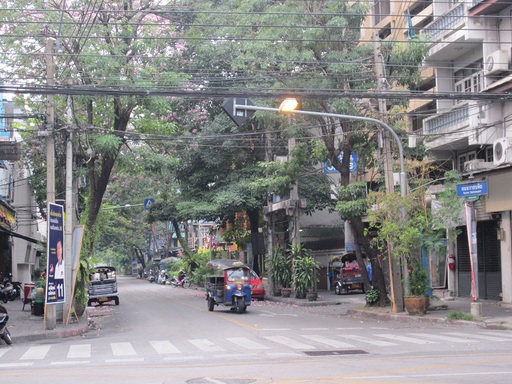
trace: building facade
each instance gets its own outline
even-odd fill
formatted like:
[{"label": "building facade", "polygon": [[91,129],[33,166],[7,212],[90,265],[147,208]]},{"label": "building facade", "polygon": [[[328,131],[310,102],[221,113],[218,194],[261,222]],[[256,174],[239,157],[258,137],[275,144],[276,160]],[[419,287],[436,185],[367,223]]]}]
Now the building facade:
[{"label": "building facade", "polygon": [[411,100],[408,111],[411,130],[410,144],[419,139],[424,141],[432,159],[447,168],[457,169],[463,179],[463,183],[484,183],[488,188],[487,193],[478,197],[474,203],[476,218],[475,246],[473,250],[468,240],[466,224],[460,227],[460,234],[454,244],[448,244],[447,256],[455,256],[455,268],[450,271],[442,261],[434,266],[446,269],[443,286],[456,296],[467,297],[471,295],[471,273],[470,252],[476,253],[478,262],[478,298],[512,303],[512,224],[511,219],[512,195],[512,73],[510,64],[512,51],[512,3],[507,0],[439,0],[392,2],[388,0],[376,0],[367,24],[368,31],[377,31],[382,39],[393,37],[405,40],[414,36],[422,36],[428,45],[428,53],[422,71],[423,84],[415,91],[434,95]]}]

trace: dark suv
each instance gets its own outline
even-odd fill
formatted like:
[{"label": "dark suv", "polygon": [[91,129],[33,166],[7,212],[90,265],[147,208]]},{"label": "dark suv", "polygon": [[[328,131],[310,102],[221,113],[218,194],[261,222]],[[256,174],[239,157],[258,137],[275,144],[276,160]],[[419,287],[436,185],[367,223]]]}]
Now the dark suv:
[{"label": "dark suv", "polygon": [[116,268],[109,266],[99,266],[94,268],[90,274],[90,281],[88,285],[88,306],[91,306],[93,302],[96,302],[102,304],[113,300],[117,306],[119,304],[119,300],[116,275]]}]

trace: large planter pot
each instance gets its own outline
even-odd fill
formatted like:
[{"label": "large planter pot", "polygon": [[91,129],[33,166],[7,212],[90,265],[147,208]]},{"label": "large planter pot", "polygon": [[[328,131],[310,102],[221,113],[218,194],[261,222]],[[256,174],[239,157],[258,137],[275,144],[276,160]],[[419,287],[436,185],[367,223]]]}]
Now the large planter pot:
[{"label": "large planter pot", "polygon": [[290,288],[282,288],[281,291],[282,297],[287,297],[287,298],[291,296],[291,293],[292,289]]},{"label": "large planter pot", "polygon": [[296,292],[295,295],[297,299],[305,299],[306,297],[306,292]]},{"label": "large planter pot", "polygon": [[282,288],[274,288],[274,296],[281,296],[282,294]]},{"label": "large planter pot", "polygon": [[425,295],[426,296],[408,296],[404,297],[404,302],[405,308],[409,315],[424,315],[427,311],[429,304],[429,296]]}]

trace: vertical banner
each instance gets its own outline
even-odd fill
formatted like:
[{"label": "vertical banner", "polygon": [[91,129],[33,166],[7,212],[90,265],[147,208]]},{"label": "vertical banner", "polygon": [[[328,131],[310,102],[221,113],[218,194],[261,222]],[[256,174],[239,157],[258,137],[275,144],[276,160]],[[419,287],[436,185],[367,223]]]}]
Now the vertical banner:
[{"label": "vertical banner", "polygon": [[61,303],[65,302],[64,278],[65,279],[63,236],[64,238],[64,213],[63,206],[51,203],[48,203],[48,220],[47,253],[47,273],[46,296],[46,304]]},{"label": "vertical banner", "polygon": [[470,297],[472,301],[478,301],[478,275],[477,246],[476,248],[477,242],[476,230],[475,207],[472,202],[467,202],[465,205],[465,211],[467,231],[469,254],[471,273],[471,290]]}]

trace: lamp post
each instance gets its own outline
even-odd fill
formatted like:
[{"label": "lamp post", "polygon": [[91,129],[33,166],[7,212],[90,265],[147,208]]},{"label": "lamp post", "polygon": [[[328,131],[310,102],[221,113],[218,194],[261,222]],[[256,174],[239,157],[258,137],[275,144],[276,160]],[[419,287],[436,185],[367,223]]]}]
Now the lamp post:
[{"label": "lamp post", "polygon": [[[240,99],[235,99],[229,102],[229,106],[233,108],[224,108],[230,117],[240,119],[241,115],[239,111],[268,111],[282,113],[289,113],[313,116],[322,117],[328,117],[372,122],[379,125],[389,132],[395,140],[397,144],[399,152],[400,170],[399,176],[401,196],[405,197],[407,193],[407,179],[405,171],[403,147],[401,143],[400,139],[394,130],[389,125],[382,121],[377,119],[368,117],[342,114],[329,113],[309,111],[299,110],[294,109],[297,105],[297,100],[290,98],[286,98],[281,104],[279,108],[263,107],[253,105],[245,99],[241,99],[245,101],[245,104],[236,104]],[[240,120],[236,121],[237,125],[241,125]],[[248,115],[244,115],[244,117],[249,117]]]},{"label": "lamp post", "polygon": [[[241,125],[255,111],[266,111],[282,113],[289,113],[321,117],[327,117],[371,122],[377,124],[389,132],[396,142],[399,151],[400,171],[399,176],[400,190],[402,198],[406,197],[407,193],[407,177],[405,172],[403,146],[397,134],[389,125],[382,121],[377,119],[368,117],[351,115],[310,111],[296,110],[298,104],[295,98],[286,98],[281,104],[279,108],[262,107],[253,105],[249,99],[235,99],[228,100],[224,103],[223,108],[236,124]],[[403,292],[401,284],[401,269],[400,265],[397,261],[390,258],[390,268],[393,305],[393,312],[403,311]],[[391,181],[387,180],[387,184],[392,185]],[[389,177],[386,172],[385,177]]]}]

